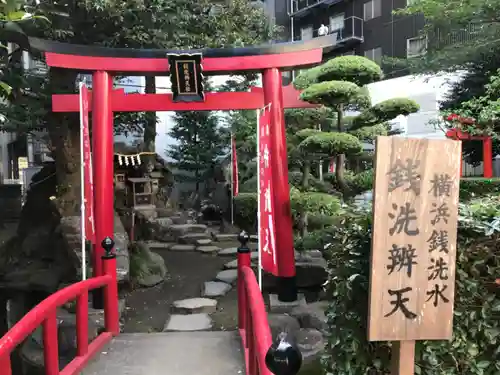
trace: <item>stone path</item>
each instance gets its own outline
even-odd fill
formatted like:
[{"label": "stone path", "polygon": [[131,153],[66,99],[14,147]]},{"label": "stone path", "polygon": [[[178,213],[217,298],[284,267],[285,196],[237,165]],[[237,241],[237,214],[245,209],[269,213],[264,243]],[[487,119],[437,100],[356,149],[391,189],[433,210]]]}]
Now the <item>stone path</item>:
[{"label": "stone path", "polygon": [[212,332],[197,332],[138,334],[123,334],[113,339],[111,343],[100,352],[95,361],[88,365],[81,375],[215,375],[233,375],[244,374],[244,360],[241,348],[240,339],[237,332],[232,332],[210,331]]},{"label": "stone path", "polygon": [[[237,279],[237,260],[233,259],[237,256],[237,247],[222,248],[217,245],[224,243],[237,243],[237,234],[217,234],[210,232],[208,227],[197,224],[185,224],[176,226],[175,231],[181,234],[174,243],[151,242],[148,244],[151,250],[159,248],[173,252],[199,252],[205,254],[211,254],[233,258],[215,275],[212,280],[207,280],[200,288],[200,294],[183,300],[174,301],[171,307],[172,313],[165,325],[164,332],[170,332],[202,331],[212,329],[213,323],[210,315],[217,311],[217,298],[224,296],[235,286]],[[257,258],[258,253],[254,252],[253,259]],[[257,249],[254,243],[253,250]]]}]

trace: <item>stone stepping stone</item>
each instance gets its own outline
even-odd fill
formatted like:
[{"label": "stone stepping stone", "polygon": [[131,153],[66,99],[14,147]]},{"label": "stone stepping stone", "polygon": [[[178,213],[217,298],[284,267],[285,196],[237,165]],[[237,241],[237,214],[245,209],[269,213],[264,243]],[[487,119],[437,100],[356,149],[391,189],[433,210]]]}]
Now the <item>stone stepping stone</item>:
[{"label": "stone stepping stone", "polygon": [[188,244],[197,244],[197,241],[201,239],[209,239],[209,234],[207,233],[191,233],[182,236],[178,238],[179,243]]},{"label": "stone stepping stone", "polygon": [[170,216],[169,218],[172,220],[173,224],[178,225],[185,225],[186,223],[186,219],[180,216]]},{"label": "stone stepping stone", "polygon": [[236,258],[235,260],[233,260],[229,262],[227,262],[224,266],[225,269],[236,269],[238,265],[238,262]]},{"label": "stone stepping stone", "polygon": [[216,312],[217,301],[213,299],[203,298],[191,298],[173,302],[173,312],[180,314],[195,314],[204,313],[208,314]]},{"label": "stone stepping stone", "polygon": [[205,246],[210,245],[212,244],[212,240],[209,238],[201,238],[196,240],[196,244],[200,246]]},{"label": "stone stepping stone", "polygon": [[172,232],[174,232],[178,234],[199,233],[205,233],[207,230],[207,226],[202,224],[172,224],[174,225],[170,225],[166,228]]},{"label": "stone stepping stone", "polygon": [[227,270],[221,271],[217,274],[216,279],[218,280],[232,285],[236,282],[238,275],[238,271],[235,269],[231,269]]},{"label": "stone stepping stone", "polygon": [[219,241],[237,241],[238,239],[238,234],[216,234],[216,239]]},{"label": "stone stepping stone", "polygon": [[213,324],[212,320],[208,314],[204,313],[198,313],[200,314],[180,315],[174,314],[170,316],[170,318],[163,331],[199,331],[210,330]]},{"label": "stone stepping stone", "polygon": [[196,247],[195,245],[189,244],[175,244],[177,245],[173,245],[170,249],[170,251],[195,251]]},{"label": "stone stepping stone", "polygon": [[150,249],[160,249],[167,250],[171,248],[171,247],[175,245],[175,243],[169,242],[148,242],[147,244]]},{"label": "stone stepping stone", "polygon": [[229,248],[226,248],[219,251],[218,255],[223,256],[232,256],[237,255],[237,247],[233,247]]},{"label": "stone stepping stone", "polygon": [[204,283],[202,294],[205,297],[218,297],[223,296],[228,293],[231,289],[231,285],[224,282],[216,281],[210,281]]},{"label": "stone stepping stone", "polygon": [[216,246],[210,245],[206,246],[198,246],[196,250],[203,253],[215,253],[221,250],[220,249],[220,248]]},{"label": "stone stepping stone", "polygon": [[[231,269],[237,269],[238,265],[238,263],[237,259],[228,262],[224,265],[224,269],[228,270]],[[259,265],[255,262],[251,262],[251,267],[256,267]],[[259,255],[256,253],[252,253],[252,255],[254,254]],[[252,256],[251,258],[253,259],[254,257]],[[257,258],[256,256],[255,258]]]}]

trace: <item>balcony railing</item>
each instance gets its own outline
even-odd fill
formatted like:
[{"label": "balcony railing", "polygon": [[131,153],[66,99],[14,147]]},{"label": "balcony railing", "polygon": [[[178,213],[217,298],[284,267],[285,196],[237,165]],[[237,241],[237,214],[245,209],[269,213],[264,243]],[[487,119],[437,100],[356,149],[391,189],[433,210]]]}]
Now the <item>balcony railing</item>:
[{"label": "balcony railing", "polygon": [[[321,37],[327,35],[336,36],[336,45],[341,46],[348,42],[355,41],[362,42],[364,41],[363,26],[364,22],[361,18],[352,16],[344,19],[344,26],[341,28],[331,30],[329,26],[326,34],[321,34],[322,28],[314,29],[312,33],[312,38]],[[306,40],[305,38],[303,39],[299,36],[296,40]]]},{"label": "balcony railing", "polygon": [[292,9],[290,10],[291,15],[302,12],[319,5],[330,5],[341,1],[343,0],[293,0],[291,4]]},{"label": "balcony railing", "polygon": [[437,29],[434,43],[440,48],[456,44],[463,44],[472,42],[479,38],[484,36],[487,26],[487,25],[475,23],[470,23],[461,29],[451,31],[453,32],[444,33]]}]

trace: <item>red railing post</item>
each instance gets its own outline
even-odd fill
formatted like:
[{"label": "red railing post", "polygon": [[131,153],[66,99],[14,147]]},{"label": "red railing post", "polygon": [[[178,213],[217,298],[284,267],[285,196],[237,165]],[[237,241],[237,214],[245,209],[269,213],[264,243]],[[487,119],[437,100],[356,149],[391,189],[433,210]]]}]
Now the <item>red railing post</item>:
[{"label": "red railing post", "polygon": [[7,354],[1,357],[0,358],[0,374],[5,375],[12,375],[11,361],[10,357],[10,353],[7,353]]},{"label": "red railing post", "polygon": [[58,340],[58,329],[56,309],[54,308],[46,317],[43,323],[43,335],[44,355],[44,359],[45,375],[59,375],[59,363]]},{"label": "red railing post", "polygon": [[249,318],[246,316],[247,308],[247,297],[245,289],[245,281],[243,276],[242,271],[244,267],[251,267],[251,259],[250,250],[247,245],[250,238],[248,234],[243,230],[238,237],[240,244],[238,248],[237,260],[238,274],[237,282],[238,306],[238,323],[239,329],[246,329],[248,324],[246,319]]},{"label": "red railing post", "polygon": [[[58,291],[41,302],[29,312],[7,332],[4,336],[0,337],[0,375],[12,375],[11,353],[31,335],[33,331],[42,325],[44,353],[45,375],[75,375],[80,374],[86,363],[107,343],[113,338],[112,332],[102,332],[89,344],[88,339],[88,294],[90,290],[116,284],[111,275],[97,276],[74,284]],[[57,307],[77,299],[77,356],[61,370],[59,367],[58,332]],[[108,324],[107,328],[113,329],[112,325]]]},{"label": "red railing post", "polygon": [[119,320],[118,293],[116,262],[116,254],[113,250],[114,242],[111,237],[106,237],[101,244],[105,251],[105,252],[102,258],[104,274],[111,276],[111,282],[106,285],[104,289],[104,299],[105,321],[105,326],[106,330],[114,335],[118,335],[120,331]]},{"label": "red railing post", "polygon": [[77,356],[83,356],[87,354],[88,350],[88,298],[89,294],[87,290],[83,291],[77,298],[76,312],[77,348]]}]

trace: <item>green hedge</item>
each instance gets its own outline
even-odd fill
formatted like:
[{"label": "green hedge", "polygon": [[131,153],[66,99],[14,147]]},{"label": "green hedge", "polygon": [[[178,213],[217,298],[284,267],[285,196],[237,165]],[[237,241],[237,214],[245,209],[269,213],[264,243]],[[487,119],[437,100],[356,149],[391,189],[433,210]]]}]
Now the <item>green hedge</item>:
[{"label": "green hedge", "polygon": [[[500,194],[500,178],[493,178],[489,179],[485,178],[462,178],[460,181],[460,200],[462,201],[489,195],[492,194]],[[373,169],[368,170],[357,173],[353,173],[352,171],[345,171],[345,179],[348,185],[351,188],[353,196],[372,189],[374,176]],[[332,185],[333,189],[338,189],[335,174],[328,174],[323,178]]]},{"label": "green hedge", "polygon": [[[355,196],[362,193],[373,189],[373,168],[365,171],[354,173],[352,171],[346,170],[344,176],[345,180],[350,190],[350,195]],[[340,191],[340,187],[338,186],[335,174],[328,173],[330,174],[325,175],[325,180],[332,184],[333,188]]]},{"label": "green hedge", "polygon": [[[298,209],[306,206],[311,212],[308,217],[308,228],[311,230],[318,230],[332,225],[334,221],[334,216],[340,209],[340,202],[338,198],[328,194],[313,192],[301,193],[297,190],[293,189],[291,195],[292,212],[294,223],[294,227],[298,228],[300,219]],[[240,193],[234,200],[234,219],[237,226],[250,232],[255,233],[257,229],[257,214],[258,210],[257,203],[257,193]]]},{"label": "green hedge", "polygon": [[482,178],[463,178],[460,182],[460,199],[469,199],[474,197],[478,197],[486,195],[495,193],[500,195],[500,178],[494,178],[490,179]]},{"label": "green hedge", "polygon": [[[498,254],[498,242],[500,238],[500,208],[495,196],[487,199],[474,200],[466,205],[461,205],[459,222],[455,304],[453,337],[451,341],[418,341],[416,351],[416,374],[435,375],[500,375],[500,306],[499,289],[494,280],[500,276],[500,258]],[[338,225],[322,232],[322,236],[316,233],[317,246],[327,244],[328,252],[329,275],[327,295],[331,301],[327,312],[329,332],[323,363],[326,371],[333,375],[379,375],[388,374],[390,370],[391,344],[387,342],[367,342],[368,300],[372,213],[368,211],[351,212],[343,217],[343,225]],[[311,235],[307,241],[313,240]]]},{"label": "green hedge", "polygon": [[234,199],[234,219],[235,223],[238,227],[247,231],[251,233],[257,233],[257,193],[239,193]]}]

